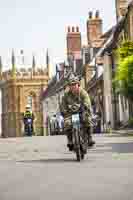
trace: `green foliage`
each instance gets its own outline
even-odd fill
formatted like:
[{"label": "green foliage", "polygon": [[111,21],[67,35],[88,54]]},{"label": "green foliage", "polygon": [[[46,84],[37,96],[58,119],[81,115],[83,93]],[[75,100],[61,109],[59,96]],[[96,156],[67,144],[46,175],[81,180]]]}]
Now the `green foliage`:
[{"label": "green foliage", "polygon": [[129,127],[133,127],[133,118],[130,118],[128,121],[128,123]]},{"label": "green foliage", "polygon": [[118,53],[120,57],[120,59],[121,61],[127,57],[133,55],[133,42],[131,41],[124,41],[121,45],[119,49],[118,48]]},{"label": "green foliage", "polygon": [[119,64],[116,72],[116,76],[114,81],[118,92],[123,94],[125,96],[133,100],[133,42],[127,41],[125,42],[124,42],[118,50],[119,58]]}]

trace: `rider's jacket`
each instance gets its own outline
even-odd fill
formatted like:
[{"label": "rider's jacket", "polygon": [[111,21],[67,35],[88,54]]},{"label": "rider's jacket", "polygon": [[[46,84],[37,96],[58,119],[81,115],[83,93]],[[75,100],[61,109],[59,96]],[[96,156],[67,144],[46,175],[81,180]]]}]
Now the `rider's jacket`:
[{"label": "rider's jacket", "polygon": [[24,113],[23,120],[24,118],[24,123],[25,123],[27,119],[31,118],[33,122],[34,118],[34,116],[32,112],[31,111],[27,111]]},{"label": "rider's jacket", "polygon": [[70,90],[66,92],[65,93],[62,99],[61,106],[60,106],[62,114],[63,113],[65,121],[66,127],[68,124],[68,120],[65,119],[68,119],[71,115],[72,114],[70,109],[69,108],[70,105],[73,105],[80,104],[86,108],[86,109],[84,113],[84,120],[89,127],[90,114],[88,113],[92,110],[91,105],[91,103],[90,98],[88,94],[84,89],[80,87],[79,90],[79,94],[73,94]]}]

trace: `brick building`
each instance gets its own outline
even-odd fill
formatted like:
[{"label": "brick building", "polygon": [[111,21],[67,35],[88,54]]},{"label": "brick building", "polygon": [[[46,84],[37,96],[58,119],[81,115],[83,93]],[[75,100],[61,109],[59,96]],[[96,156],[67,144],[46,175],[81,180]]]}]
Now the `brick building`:
[{"label": "brick building", "polygon": [[[90,11],[89,14],[86,24],[87,30],[87,45],[84,45],[82,48],[83,66],[84,75],[83,77],[85,81],[85,83],[86,87],[89,81],[90,81],[93,76],[95,69],[94,65],[96,63],[92,64],[92,61],[95,56],[99,50],[102,46],[105,40],[106,40],[106,36],[102,37],[103,33],[102,28],[103,22],[100,16],[99,11],[96,11],[95,14]],[[97,62],[98,65],[101,65],[103,62],[103,60],[99,57],[96,62]]]}]

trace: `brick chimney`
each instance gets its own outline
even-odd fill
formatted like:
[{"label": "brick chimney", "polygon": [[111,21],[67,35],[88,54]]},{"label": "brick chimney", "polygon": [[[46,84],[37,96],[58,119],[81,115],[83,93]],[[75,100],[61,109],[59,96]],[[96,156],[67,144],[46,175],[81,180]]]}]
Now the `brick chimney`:
[{"label": "brick chimney", "polygon": [[87,21],[87,34],[88,44],[92,43],[93,42],[98,39],[99,39],[99,38],[102,34],[102,19],[100,18],[99,11],[96,11],[95,16],[93,16],[93,14],[90,10],[89,15],[89,17]]},{"label": "brick chimney", "polygon": [[81,34],[79,30],[79,29],[78,25],[77,27],[72,26],[74,27],[70,27],[69,25],[67,32],[67,58],[70,58],[68,57],[73,55],[74,56],[76,52],[80,52],[81,50]]},{"label": "brick chimney", "polygon": [[120,16],[124,16],[126,13],[128,5],[128,0],[115,0],[116,8],[116,16],[117,20],[118,20]]}]

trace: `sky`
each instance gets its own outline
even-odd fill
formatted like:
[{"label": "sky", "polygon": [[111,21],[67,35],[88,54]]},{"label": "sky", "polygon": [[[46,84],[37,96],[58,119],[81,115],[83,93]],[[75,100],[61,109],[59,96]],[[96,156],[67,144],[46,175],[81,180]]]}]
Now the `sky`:
[{"label": "sky", "polygon": [[52,68],[54,72],[55,65],[56,63],[64,61],[66,54],[66,38],[67,26],[78,25],[82,34],[82,43],[85,44],[86,42],[86,23],[88,16],[88,11],[94,11],[99,10],[101,16],[103,20],[103,30],[104,32],[112,26],[115,22],[115,0],[0,0],[0,54],[2,57],[3,65],[5,69],[10,66],[11,54],[12,49],[14,49],[17,65],[21,65],[21,60],[20,50],[23,49],[25,58],[25,65],[28,65],[32,63],[32,56],[34,53],[36,60],[37,66],[45,66],[45,56],[47,48],[49,49],[49,53],[51,65],[51,70]]}]

